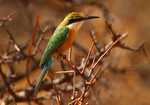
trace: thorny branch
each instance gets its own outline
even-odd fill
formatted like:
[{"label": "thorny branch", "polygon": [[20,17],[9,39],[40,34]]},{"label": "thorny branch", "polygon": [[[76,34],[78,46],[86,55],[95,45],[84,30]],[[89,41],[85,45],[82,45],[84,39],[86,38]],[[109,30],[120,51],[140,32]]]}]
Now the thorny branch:
[{"label": "thorny branch", "polygon": [[[32,50],[32,48],[34,41],[36,33],[38,27],[38,23],[40,14],[38,14],[37,17],[35,26],[34,30],[32,34],[32,39],[31,39],[28,51],[28,55],[30,55]],[[28,84],[30,85],[30,79],[29,74],[29,70],[30,58],[27,58],[26,67],[26,72],[27,74],[26,75]]]},{"label": "thorny branch", "polygon": [[3,27],[4,26],[6,22],[11,21],[12,21],[12,16],[14,15],[15,11],[13,11],[13,12],[9,14],[6,18],[0,18],[0,23],[1,21],[0,26],[1,27]]},{"label": "thorny branch", "polygon": [[[144,44],[145,43],[141,43],[137,48],[132,48],[128,46],[127,46],[124,44],[120,42],[115,46],[121,47],[121,48],[133,51],[137,51],[136,52],[141,50],[143,48]],[[119,37],[122,35],[119,33],[115,33],[112,28],[112,23],[108,23],[108,21],[106,21],[106,24],[109,29],[113,35],[112,40],[114,41]],[[127,34],[126,33],[126,35],[127,35]]]}]

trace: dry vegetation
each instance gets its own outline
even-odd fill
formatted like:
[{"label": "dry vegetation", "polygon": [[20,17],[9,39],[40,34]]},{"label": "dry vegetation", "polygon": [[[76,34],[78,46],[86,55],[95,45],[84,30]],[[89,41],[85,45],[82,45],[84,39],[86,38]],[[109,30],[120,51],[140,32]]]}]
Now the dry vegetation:
[{"label": "dry vegetation", "polygon": [[[149,8],[150,1],[146,0],[125,0],[127,1],[119,0],[21,0],[1,0],[0,3],[0,105],[15,105],[13,104],[21,105],[57,105],[58,103],[55,90],[58,92],[59,100],[62,105],[107,105],[150,105],[150,75],[150,59],[149,55],[150,49],[150,37],[149,35],[150,31]],[[41,86],[36,99],[33,99],[33,91],[36,83],[41,72],[41,68],[39,68],[39,63],[48,41],[57,26],[68,13],[73,11],[82,11],[86,15],[98,16],[101,18],[98,19],[86,21],[80,30],[71,49],[62,54],[60,50],[60,56],[55,60],[50,69],[49,75],[46,75]],[[54,84],[53,86],[49,78],[51,76]],[[55,84],[55,89],[52,88]]]}]

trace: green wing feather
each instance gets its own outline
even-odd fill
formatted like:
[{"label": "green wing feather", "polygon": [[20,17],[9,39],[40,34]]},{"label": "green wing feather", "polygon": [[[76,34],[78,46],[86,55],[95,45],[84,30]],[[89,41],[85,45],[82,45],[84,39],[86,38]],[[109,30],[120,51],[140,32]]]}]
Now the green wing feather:
[{"label": "green wing feather", "polygon": [[38,66],[41,66],[47,62],[47,60],[51,58],[53,54],[57,51],[57,48],[61,46],[65,41],[67,39],[68,31],[69,33],[69,28],[67,27],[65,27],[61,29],[57,31],[56,31],[50,39],[47,46],[45,51],[40,62],[40,65]]}]

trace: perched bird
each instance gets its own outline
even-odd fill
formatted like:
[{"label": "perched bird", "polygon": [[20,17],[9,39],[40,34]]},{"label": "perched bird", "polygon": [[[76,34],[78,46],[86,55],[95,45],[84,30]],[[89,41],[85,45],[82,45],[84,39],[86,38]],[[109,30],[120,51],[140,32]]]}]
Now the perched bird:
[{"label": "perched bird", "polygon": [[40,86],[42,82],[42,80],[46,72],[49,68],[51,65],[53,61],[59,54],[58,47],[61,51],[62,52],[70,48],[74,40],[79,29],[83,23],[85,19],[86,20],[96,18],[100,18],[96,16],[84,16],[82,12],[73,12],[69,14],[65,17],[65,18],[59,25],[54,32],[54,33],[50,39],[47,46],[45,51],[40,62],[40,67],[43,66],[43,69],[40,76],[35,88],[34,93],[34,97],[36,96],[37,92],[38,91]]}]

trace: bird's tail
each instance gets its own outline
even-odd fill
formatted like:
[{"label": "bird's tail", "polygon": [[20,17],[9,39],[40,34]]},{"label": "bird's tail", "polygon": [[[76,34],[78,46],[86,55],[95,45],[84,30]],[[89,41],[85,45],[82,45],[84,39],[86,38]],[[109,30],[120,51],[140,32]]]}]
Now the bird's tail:
[{"label": "bird's tail", "polygon": [[53,58],[50,58],[45,64],[40,76],[34,90],[34,96],[33,97],[35,98],[39,89],[40,85],[41,85],[42,81],[43,78],[46,73],[46,72],[49,68],[51,65],[53,61]]}]

